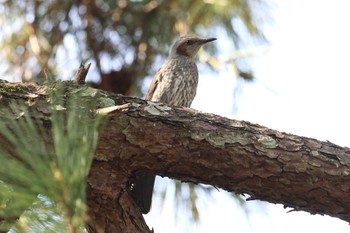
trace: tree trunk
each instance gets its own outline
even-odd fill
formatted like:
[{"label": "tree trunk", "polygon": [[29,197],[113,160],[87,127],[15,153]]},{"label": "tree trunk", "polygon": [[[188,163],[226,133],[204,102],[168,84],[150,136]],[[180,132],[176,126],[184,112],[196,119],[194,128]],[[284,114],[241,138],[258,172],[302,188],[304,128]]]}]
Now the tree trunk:
[{"label": "tree trunk", "polygon": [[[104,92],[69,82],[65,82],[67,94],[72,93],[78,88],[87,93],[87,98],[93,95],[101,104],[100,113],[107,113],[112,117],[100,138],[100,142],[89,175],[88,186],[89,226],[97,232],[151,232],[130,195],[130,185],[136,175],[151,174],[165,176],[187,182],[210,184],[228,191],[249,194],[251,199],[257,199],[277,203],[313,214],[326,214],[350,222],[350,149],[330,143],[280,132],[247,122],[234,120],[185,108],[168,106],[160,103],[147,102],[143,100]],[[35,118],[46,118],[48,112],[47,87],[31,84],[12,84],[2,81],[0,85],[0,105],[2,109],[12,99],[16,99],[28,107]]]}]

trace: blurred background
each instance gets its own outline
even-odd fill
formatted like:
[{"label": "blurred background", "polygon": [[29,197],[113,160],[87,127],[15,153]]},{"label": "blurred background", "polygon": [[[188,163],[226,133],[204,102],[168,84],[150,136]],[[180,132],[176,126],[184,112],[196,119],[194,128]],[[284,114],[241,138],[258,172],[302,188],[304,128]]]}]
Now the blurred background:
[{"label": "blurred background", "polygon": [[[204,37],[217,37],[218,40],[205,46],[198,55],[199,83],[196,99],[191,106],[195,109],[228,117],[260,124],[281,131],[333,142],[342,146],[350,146],[348,138],[350,113],[346,104],[350,98],[349,83],[350,23],[350,2],[346,0],[206,0],[202,1],[174,0],[129,1],[123,0],[81,0],[71,1],[45,0],[0,0],[0,77],[12,81],[30,81],[43,82],[47,79],[56,78],[67,80],[72,78],[80,63],[93,63],[86,80],[94,87],[126,95],[143,97],[155,72],[165,60],[174,39],[180,34],[195,33]],[[245,202],[244,197],[201,185],[181,184],[165,178],[157,178],[152,210],[145,218],[150,227],[157,232],[265,232],[330,231],[349,232],[350,228],[346,222],[326,216],[313,216],[304,212],[290,212],[281,206],[257,201]]]}]

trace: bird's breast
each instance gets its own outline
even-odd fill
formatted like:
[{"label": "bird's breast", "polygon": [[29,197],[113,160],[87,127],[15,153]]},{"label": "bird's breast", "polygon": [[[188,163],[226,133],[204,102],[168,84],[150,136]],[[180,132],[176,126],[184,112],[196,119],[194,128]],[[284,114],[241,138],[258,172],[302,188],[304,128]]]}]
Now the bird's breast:
[{"label": "bird's breast", "polygon": [[196,94],[197,87],[198,83],[198,72],[196,64],[192,60],[186,59],[172,59],[167,62],[161,69],[161,80],[160,80],[156,91],[152,100],[178,106],[190,107],[191,104]]},{"label": "bird's breast", "polygon": [[190,107],[192,102],[195,97],[198,83],[198,73],[196,64],[192,61],[187,59],[179,59],[174,61],[174,65],[172,71],[172,75],[170,75],[171,79],[171,95],[170,104],[179,106]]}]

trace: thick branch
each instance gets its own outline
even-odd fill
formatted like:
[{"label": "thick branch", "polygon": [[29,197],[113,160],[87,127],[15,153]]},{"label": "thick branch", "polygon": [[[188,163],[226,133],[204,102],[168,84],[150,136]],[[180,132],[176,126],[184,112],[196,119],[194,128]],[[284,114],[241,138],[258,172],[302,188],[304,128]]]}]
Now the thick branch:
[{"label": "thick branch", "polygon": [[[350,148],[343,148],[329,142],[323,142],[313,139],[283,133],[254,124],[246,122],[232,120],[214,115],[201,113],[191,109],[173,108],[159,104],[150,103],[148,104],[129,104],[121,111],[114,113],[108,128],[108,138],[103,135],[96,159],[105,159],[106,151],[102,148],[110,148],[109,155],[115,158],[121,159],[129,171],[142,171],[196,183],[204,183],[239,193],[248,193],[252,199],[264,200],[273,203],[280,203],[298,210],[304,210],[314,214],[327,214],[350,222],[350,198],[348,194],[350,187]],[[117,140],[109,139],[112,134]],[[114,147],[115,141],[119,144]]]},{"label": "thick branch", "polygon": [[[304,210],[314,214],[327,214],[350,222],[350,198],[348,194],[350,187],[350,149],[341,147],[331,143],[284,133],[246,122],[232,120],[211,114],[202,113],[190,109],[173,107],[144,101],[139,99],[110,94],[83,87],[90,94],[92,90],[99,94],[93,96],[100,99],[101,107],[99,112],[111,114],[111,118],[101,138],[98,150],[89,177],[89,201],[91,226],[99,232],[121,232],[129,226],[130,232],[144,232],[149,231],[140,213],[130,197],[129,192],[130,183],[135,176],[143,173],[156,174],[190,182],[211,184],[229,191],[249,194],[252,199],[259,199],[274,203],[280,203],[298,210]],[[35,116],[40,118],[47,115],[46,93],[38,93],[43,87],[33,85],[29,86],[20,85],[31,97],[30,108],[35,110]],[[27,94],[3,93],[0,104],[5,106],[9,98],[29,98]],[[67,92],[79,87],[70,83]]]}]

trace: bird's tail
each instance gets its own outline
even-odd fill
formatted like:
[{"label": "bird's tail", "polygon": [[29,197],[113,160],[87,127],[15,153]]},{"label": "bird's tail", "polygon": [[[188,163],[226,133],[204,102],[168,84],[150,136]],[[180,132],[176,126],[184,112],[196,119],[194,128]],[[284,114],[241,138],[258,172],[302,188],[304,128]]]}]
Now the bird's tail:
[{"label": "bird's tail", "polygon": [[150,210],[152,201],[153,187],[154,187],[155,177],[154,175],[145,175],[147,176],[138,177],[135,182],[132,188],[132,195],[135,201],[141,210],[142,214],[147,214]]}]

